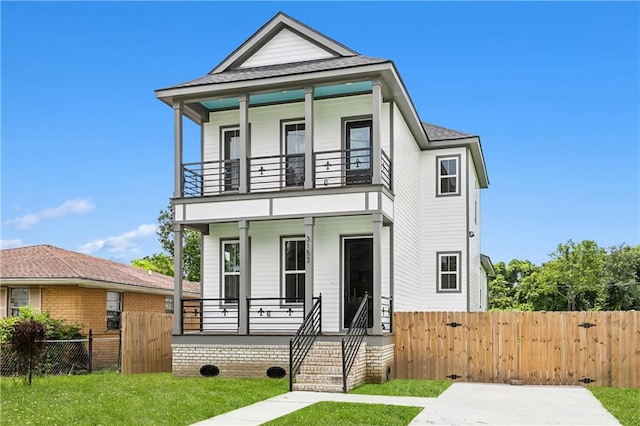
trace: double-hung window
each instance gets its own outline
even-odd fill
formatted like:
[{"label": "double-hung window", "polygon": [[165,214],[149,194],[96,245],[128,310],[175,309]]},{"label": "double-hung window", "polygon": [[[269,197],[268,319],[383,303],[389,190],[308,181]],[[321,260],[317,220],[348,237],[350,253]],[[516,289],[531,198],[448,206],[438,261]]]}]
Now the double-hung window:
[{"label": "double-hung window", "polygon": [[20,308],[29,305],[29,288],[10,288],[10,316],[18,316],[20,312]]},{"label": "double-hung window", "polygon": [[282,249],[283,257],[282,261],[283,269],[283,280],[285,300],[286,303],[303,303],[305,294],[305,240],[302,238],[283,238],[282,242],[283,246]]},{"label": "double-hung window", "polygon": [[453,156],[449,157],[437,157],[437,196],[460,195],[459,163],[460,156]]},{"label": "double-hung window", "polygon": [[122,293],[107,291],[107,330],[119,330],[121,324],[122,302]]},{"label": "double-hung window", "polygon": [[239,241],[224,241],[222,244],[222,250],[223,254],[222,259],[223,282],[222,291],[222,297],[225,301],[225,303],[230,303],[234,304],[238,303],[239,293],[240,271],[240,252]]},{"label": "double-hung window", "polygon": [[438,269],[437,274],[438,283],[437,292],[460,292],[460,262],[461,252],[437,252]]},{"label": "double-hung window", "polygon": [[165,313],[169,314],[173,314],[174,312],[174,298],[172,297],[165,297]]}]

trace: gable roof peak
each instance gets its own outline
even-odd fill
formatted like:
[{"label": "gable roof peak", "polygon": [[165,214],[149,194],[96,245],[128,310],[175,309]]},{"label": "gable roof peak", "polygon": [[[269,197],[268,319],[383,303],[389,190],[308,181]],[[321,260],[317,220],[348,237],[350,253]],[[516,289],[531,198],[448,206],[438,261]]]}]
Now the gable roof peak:
[{"label": "gable roof peak", "polygon": [[285,29],[289,30],[297,36],[309,43],[335,57],[359,56],[357,52],[332,39],[281,11],[280,11],[218,65],[208,73],[215,74],[219,73],[240,67],[244,62]]}]

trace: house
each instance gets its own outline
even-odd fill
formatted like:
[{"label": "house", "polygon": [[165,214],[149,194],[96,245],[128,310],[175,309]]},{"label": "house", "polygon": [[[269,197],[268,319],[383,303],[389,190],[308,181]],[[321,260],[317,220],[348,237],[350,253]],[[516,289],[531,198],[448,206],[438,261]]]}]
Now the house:
[{"label": "house", "polygon": [[[393,62],[360,54],[280,12],[203,77],[156,91],[156,96],[173,109],[175,155],[173,208],[176,243],[186,227],[202,232],[202,298],[196,307],[189,301],[174,318],[174,375],[233,375],[296,374],[295,389],[339,390],[366,381],[381,382],[393,374],[392,311],[479,311],[487,309],[487,259],[481,258],[480,193],[489,183],[479,137],[422,122]],[[367,302],[367,334],[357,352],[356,373],[340,386],[332,369],[322,370],[322,360],[337,355],[364,298]],[[291,365],[290,342],[293,334],[310,335],[302,319],[312,317],[317,304],[321,326],[313,335],[314,342],[301,368]],[[187,141],[182,137],[185,117],[201,128],[199,140]],[[178,242],[174,256],[176,270],[182,267],[182,250]],[[180,280],[175,282],[175,303],[183,298]],[[329,377],[319,388],[311,385],[322,381],[312,373]],[[199,158],[185,158],[185,152],[199,152]]]},{"label": "house", "polygon": [[[86,335],[91,328],[94,338],[114,338],[112,344],[105,344],[95,348],[107,353],[97,353],[96,367],[100,367],[100,357],[110,358],[113,351],[117,352],[121,313],[129,311],[165,313],[173,313],[173,296],[174,278],[123,264],[47,245],[0,250],[0,317],[17,315],[21,306],[30,305],[42,311],[50,310],[52,317],[65,319],[70,322],[83,324]],[[184,297],[201,298],[199,284],[184,282]]]}]

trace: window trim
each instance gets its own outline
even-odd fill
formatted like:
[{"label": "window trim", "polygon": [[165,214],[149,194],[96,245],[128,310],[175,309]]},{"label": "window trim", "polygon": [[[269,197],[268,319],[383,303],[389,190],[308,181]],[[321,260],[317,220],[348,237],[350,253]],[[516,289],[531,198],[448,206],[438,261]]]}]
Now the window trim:
[{"label": "window trim", "polygon": [[[288,241],[292,241],[303,242],[303,251],[306,246],[306,239],[304,235],[293,235],[289,236],[280,236],[280,279],[281,283],[280,288],[281,296],[281,306],[302,306],[304,303],[304,296],[301,302],[287,302],[286,297],[286,278],[287,272],[285,268],[286,264],[285,255],[286,255],[285,244]],[[294,274],[306,274],[307,263],[305,257],[304,270],[296,270]]]},{"label": "window trim", "polygon": [[[462,260],[462,251],[437,251],[436,254],[436,293],[462,293],[461,278],[461,274],[463,269],[461,264]],[[444,256],[454,256],[457,258],[456,265],[456,289],[443,289],[441,285],[442,285],[441,275],[443,273],[440,268],[441,266],[441,258]]]},{"label": "window trim", "polygon": [[[10,287],[7,295],[8,299],[7,314],[8,317],[12,317],[19,316],[20,308],[30,305],[31,299],[30,288],[26,287]],[[14,298],[12,293],[17,290],[22,290],[26,291],[26,298],[27,302],[26,304],[15,307],[12,302]],[[14,310],[15,308],[17,311],[14,315]]]},{"label": "window trim", "polygon": [[[219,297],[221,306],[238,306],[238,303],[228,302],[226,301],[225,286],[225,278],[228,274],[230,276],[232,275],[240,277],[240,270],[236,273],[226,273],[224,266],[224,252],[226,244],[238,243],[238,250],[240,250],[240,242],[239,238],[228,238],[226,239],[220,239],[220,259],[219,263],[220,267],[220,282]],[[242,262],[241,258],[238,262]],[[239,281],[237,285],[240,285]],[[238,287],[238,292],[240,290]]]},{"label": "window trim", "polygon": [[[121,329],[122,325],[123,300],[123,293],[115,291],[107,291],[106,298],[106,331],[118,331]],[[118,296],[119,310],[109,310],[109,294],[117,294]],[[116,316],[118,320],[118,328],[110,327],[109,312],[116,312],[117,314]]]},{"label": "window trim", "polygon": [[[455,155],[450,155],[436,156],[436,197],[440,197],[461,196],[461,157],[460,153]],[[441,162],[444,160],[456,160],[456,174],[454,175],[456,179],[456,192],[442,192],[441,184],[441,180],[443,177],[441,174]]]}]

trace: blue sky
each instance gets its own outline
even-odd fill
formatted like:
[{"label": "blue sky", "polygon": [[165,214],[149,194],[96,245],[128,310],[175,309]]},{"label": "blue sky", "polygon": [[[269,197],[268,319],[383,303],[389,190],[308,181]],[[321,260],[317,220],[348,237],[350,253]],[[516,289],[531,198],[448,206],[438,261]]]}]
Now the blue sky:
[{"label": "blue sky", "polygon": [[[144,2],[81,3],[1,2],[1,153],[2,157],[1,236],[3,247],[46,243],[123,262],[161,250],[154,233],[159,210],[165,207],[172,192],[173,111],[154,97],[154,90],[205,75],[280,10],[364,55],[393,59],[423,121],[480,135],[491,184],[482,194],[483,251],[495,262],[518,258],[543,263],[559,242],[593,239],[605,247],[623,243],[640,244],[640,10],[638,2],[601,3],[517,2],[298,3]],[[187,137],[197,141],[196,125],[189,125]]]}]

